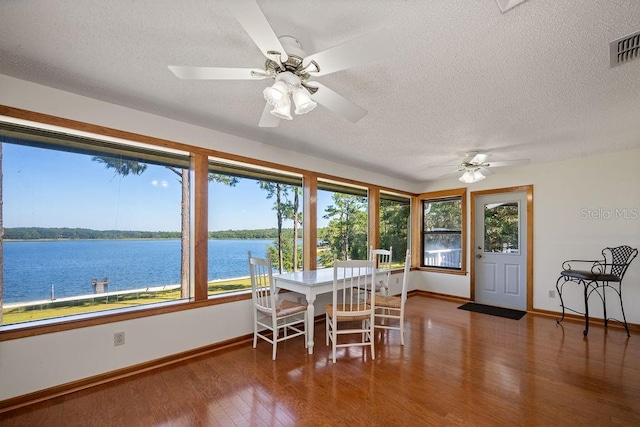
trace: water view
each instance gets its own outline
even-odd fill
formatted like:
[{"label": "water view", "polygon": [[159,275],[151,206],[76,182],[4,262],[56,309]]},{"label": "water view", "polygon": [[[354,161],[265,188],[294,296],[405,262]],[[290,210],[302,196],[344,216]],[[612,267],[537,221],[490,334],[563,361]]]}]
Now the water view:
[{"label": "water view", "polygon": [[[3,291],[5,304],[52,299],[52,284],[55,298],[92,294],[94,290],[91,280],[107,278],[109,292],[179,284],[180,280],[180,240],[78,240],[56,241],[5,241],[3,245],[4,255],[4,272]],[[251,239],[209,240],[209,280],[249,276],[247,250],[260,257],[266,256],[268,246],[273,244],[273,240]]]}]

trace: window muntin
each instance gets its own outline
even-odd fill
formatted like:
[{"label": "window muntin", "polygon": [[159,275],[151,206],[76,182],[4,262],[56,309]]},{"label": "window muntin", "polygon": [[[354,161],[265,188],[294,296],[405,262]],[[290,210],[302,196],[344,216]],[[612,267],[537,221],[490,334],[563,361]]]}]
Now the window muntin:
[{"label": "window muntin", "polygon": [[339,260],[354,259],[368,259],[368,190],[363,187],[353,186],[326,180],[318,179],[318,222],[324,225],[318,228],[318,268],[333,266],[334,254]]},{"label": "window muntin", "polygon": [[235,163],[230,163],[217,159],[211,159],[209,167],[209,198],[208,284],[208,294],[211,296],[250,288],[248,258],[248,251],[252,251],[252,256],[269,257],[272,261],[275,273],[302,269],[303,261],[302,216],[302,179],[300,175],[283,173]]},{"label": "window muntin", "polygon": [[463,249],[462,232],[463,227],[462,216],[462,196],[455,196],[446,198],[422,200],[423,221],[422,226],[422,266],[440,268],[462,270]]},{"label": "window muntin", "polygon": [[[182,176],[188,176],[189,158],[186,154],[167,153],[157,150],[98,141],[49,131],[19,133],[14,126],[9,132],[4,126],[0,134],[3,152],[3,201],[2,220],[6,231],[3,242],[2,263],[3,324],[15,324],[36,320],[186,299],[190,297],[189,280],[181,284],[181,265],[189,266],[188,251],[182,264],[181,237]],[[185,207],[188,216],[188,201]]]},{"label": "window muntin", "polygon": [[380,198],[379,225],[380,248],[387,248],[392,247],[392,266],[395,268],[400,268],[404,266],[406,251],[410,243],[410,223],[411,199],[407,197],[380,191]]}]

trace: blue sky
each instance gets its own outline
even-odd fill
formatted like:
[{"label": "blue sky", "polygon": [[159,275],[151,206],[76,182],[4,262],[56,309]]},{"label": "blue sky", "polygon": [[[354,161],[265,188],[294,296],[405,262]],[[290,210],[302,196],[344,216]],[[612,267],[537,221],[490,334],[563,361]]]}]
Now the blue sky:
[{"label": "blue sky", "polygon": [[[3,215],[4,227],[59,227],[156,231],[180,231],[180,219],[181,186],[177,176],[166,167],[151,165],[141,175],[119,176],[99,163],[91,160],[91,156],[3,143]],[[266,198],[266,192],[260,189],[255,180],[242,179],[234,188],[215,183],[209,184],[209,230],[254,229],[276,227],[276,219],[272,200]],[[322,217],[322,212],[329,201],[326,193],[319,192],[319,225],[323,226],[326,222]]]}]

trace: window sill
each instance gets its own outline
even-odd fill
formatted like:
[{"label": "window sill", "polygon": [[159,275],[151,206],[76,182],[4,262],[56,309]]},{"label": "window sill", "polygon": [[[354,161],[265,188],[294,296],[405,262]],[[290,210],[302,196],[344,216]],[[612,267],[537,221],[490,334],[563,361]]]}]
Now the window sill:
[{"label": "window sill", "polygon": [[0,326],[0,342],[16,339],[64,331],[105,324],[170,313],[244,300],[251,299],[251,293],[247,291],[240,291],[235,293],[213,295],[202,301],[186,300],[179,300],[139,306],[72,315],[63,317],[37,320]]},{"label": "window sill", "polygon": [[431,267],[415,267],[417,268],[412,268],[412,270],[428,272],[437,273],[448,274],[465,276],[467,275],[467,271],[463,270],[455,270],[439,268]]}]

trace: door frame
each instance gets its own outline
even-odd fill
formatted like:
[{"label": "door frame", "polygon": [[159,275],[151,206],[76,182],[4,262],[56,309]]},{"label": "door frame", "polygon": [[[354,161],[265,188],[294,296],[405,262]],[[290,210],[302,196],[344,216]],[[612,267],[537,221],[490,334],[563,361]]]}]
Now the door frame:
[{"label": "door frame", "polygon": [[476,198],[480,196],[496,194],[503,194],[517,192],[526,192],[527,206],[526,205],[527,221],[526,227],[527,239],[527,255],[526,260],[527,264],[526,279],[526,306],[527,311],[533,311],[533,217],[533,185],[525,185],[520,186],[477,191],[470,192],[471,215],[470,216],[470,236],[471,242],[470,247],[470,300],[475,301],[476,258],[473,254],[474,248],[476,248]]}]

